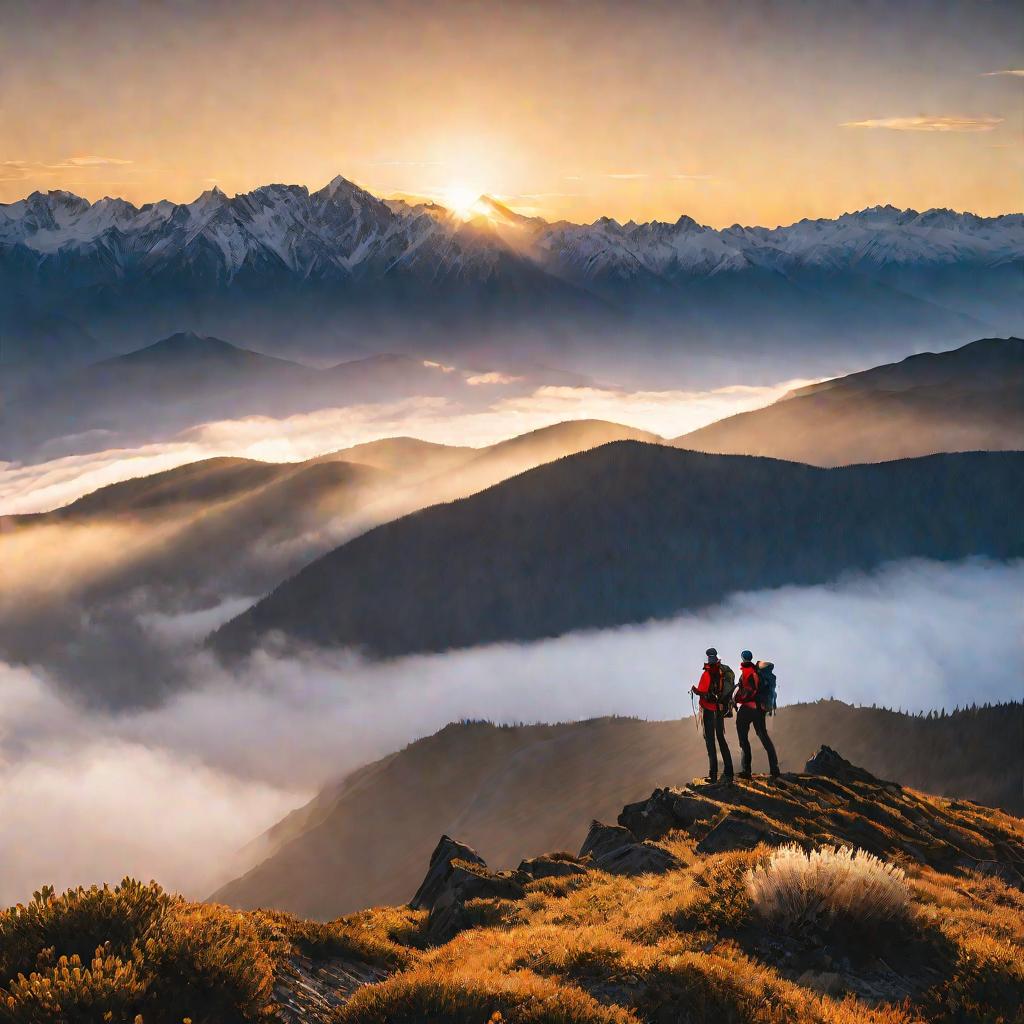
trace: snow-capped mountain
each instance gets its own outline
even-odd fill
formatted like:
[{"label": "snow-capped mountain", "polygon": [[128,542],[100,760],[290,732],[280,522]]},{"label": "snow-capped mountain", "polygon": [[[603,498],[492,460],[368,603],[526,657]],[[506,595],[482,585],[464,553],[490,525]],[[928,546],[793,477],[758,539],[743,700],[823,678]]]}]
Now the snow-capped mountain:
[{"label": "snow-capped mountain", "polygon": [[67,192],[38,193],[0,208],[0,329],[17,362],[51,350],[54,330],[95,337],[103,354],[181,328],[215,330],[257,341],[270,351],[288,349],[281,336],[345,338],[341,348],[373,349],[366,339],[383,329],[409,338],[471,336],[528,324],[534,334],[563,329],[568,318],[592,332],[621,331],[624,316],[634,332],[650,328],[665,334],[666,319],[689,342],[782,337],[879,336],[907,331],[930,340],[1021,330],[1024,215],[985,217],[945,210],[899,210],[889,206],[775,228],[733,226],[717,231],[682,215],[676,222],[620,223],[607,217],[583,225],[522,216],[490,197],[481,197],[470,220],[462,220],[437,204],[382,200],[339,176],[319,191],[275,183],[230,198],[215,187],[189,203],[156,202],[139,207],[111,197],[93,203]]},{"label": "snow-capped mountain", "polygon": [[[880,206],[830,220],[807,220],[775,229],[735,226],[717,231],[682,215],[676,222],[620,223],[606,217],[585,225],[522,217],[489,197],[480,197],[479,214],[467,225],[438,205],[381,200],[339,176],[321,190],[310,193],[304,186],[270,185],[230,198],[215,187],[186,205],[163,201],[138,208],[121,199],[106,198],[93,203],[65,191],[37,192],[18,202],[0,206],[0,245],[30,249],[42,265],[49,258],[92,252],[109,254],[119,273],[141,268],[149,272],[184,256],[212,257],[218,278],[229,282],[243,270],[272,266],[302,277],[386,273],[397,265],[418,263],[427,254],[442,271],[447,263],[476,259],[490,265],[499,242],[547,270],[579,282],[650,274],[670,280],[680,276],[714,274],[760,266],[781,270],[799,264],[836,270],[864,265],[948,264],[963,261],[997,264],[1024,258],[1024,214],[986,218],[947,210],[913,211]],[[511,224],[523,235],[519,245],[500,229]]]}]

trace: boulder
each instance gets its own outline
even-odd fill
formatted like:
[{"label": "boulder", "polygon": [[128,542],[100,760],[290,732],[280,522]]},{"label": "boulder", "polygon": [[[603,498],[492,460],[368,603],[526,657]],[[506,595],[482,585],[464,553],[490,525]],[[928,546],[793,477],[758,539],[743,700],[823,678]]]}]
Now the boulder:
[{"label": "boulder", "polygon": [[581,848],[580,857],[587,857],[592,866],[615,874],[640,874],[654,872],[664,872],[681,866],[681,862],[666,851],[648,842],[637,842],[633,833],[625,827],[607,825],[595,820]]},{"label": "boulder", "polygon": [[673,829],[685,828],[700,820],[709,820],[717,814],[719,807],[713,801],[689,794],[667,789],[656,789],[648,799],[625,806],[618,817],[618,824],[626,827],[639,839],[659,839]]},{"label": "boulder", "polygon": [[627,875],[637,875],[649,873],[663,873],[681,867],[682,863],[670,853],[659,847],[647,842],[629,844],[606,853],[594,861],[595,866],[612,874]]},{"label": "boulder", "polygon": [[444,888],[451,870],[452,861],[457,860],[486,867],[484,860],[473,849],[443,834],[431,856],[426,876],[409,904],[414,909],[431,909]]},{"label": "boulder", "polygon": [[833,749],[825,745],[807,761],[804,769],[806,774],[826,776],[842,783],[857,782],[899,788],[898,784],[879,779],[866,770],[849,762]]},{"label": "boulder", "polygon": [[518,873],[508,872],[493,873],[480,864],[455,859],[450,862],[448,874],[432,905],[427,923],[427,937],[432,943],[440,944],[448,941],[461,931],[478,923],[478,917],[465,907],[469,901],[481,899],[500,900],[517,900],[523,898],[524,892]]},{"label": "boulder", "polygon": [[636,838],[630,830],[624,827],[603,824],[597,820],[593,820],[589,831],[580,850],[579,857],[583,858],[589,856],[595,860],[600,857],[619,848],[636,842]]},{"label": "boulder", "polygon": [[578,860],[567,855],[544,855],[522,861],[518,868],[518,872],[534,880],[553,877],[566,877],[576,875],[586,874],[588,868]]},{"label": "boulder", "polygon": [[729,811],[696,846],[697,853],[715,853],[736,850],[749,850],[761,843],[777,846],[790,842],[790,838],[772,829],[758,820],[746,817],[734,811]]}]

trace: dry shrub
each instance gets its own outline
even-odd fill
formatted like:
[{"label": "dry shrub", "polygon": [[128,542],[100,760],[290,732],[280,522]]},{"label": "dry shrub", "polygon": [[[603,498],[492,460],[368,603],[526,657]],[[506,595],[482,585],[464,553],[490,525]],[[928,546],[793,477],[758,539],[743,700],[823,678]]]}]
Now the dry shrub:
[{"label": "dry shrub", "polygon": [[500,1021],[504,1024],[637,1024],[637,1018],[621,1007],[603,1006],[580,989],[539,977],[528,971],[501,973],[481,970],[470,975],[451,969],[436,968],[432,970],[416,968],[379,984],[363,988],[338,1012],[334,1024],[423,1024],[427,1022],[450,1024],[485,1024],[489,1021]]},{"label": "dry shrub", "polygon": [[329,922],[321,922],[299,918],[285,911],[261,910],[252,913],[279,933],[300,952],[312,958],[344,957],[383,967],[394,968],[407,966],[415,960],[415,950],[425,948],[428,943],[425,931],[428,912],[413,910],[408,907],[380,907],[357,912]]},{"label": "dry shrub", "polygon": [[839,926],[859,933],[872,932],[886,922],[907,921],[910,911],[910,892],[903,870],[870,854],[847,847],[825,847],[806,853],[799,845],[791,844],[778,848],[763,865],[751,869],[746,876],[746,887],[756,913],[777,929],[796,934]]}]

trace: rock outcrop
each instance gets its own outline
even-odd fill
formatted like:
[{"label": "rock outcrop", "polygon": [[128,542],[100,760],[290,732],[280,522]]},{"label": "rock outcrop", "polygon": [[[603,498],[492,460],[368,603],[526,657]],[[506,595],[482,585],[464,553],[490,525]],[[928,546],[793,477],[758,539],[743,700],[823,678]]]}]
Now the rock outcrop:
[{"label": "rock outcrop", "polygon": [[548,854],[521,861],[518,868],[519,873],[533,880],[554,877],[566,877],[585,874],[589,868],[578,859],[566,854]]},{"label": "rock outcrop", "polygon": [[466,905],[472,900],[518,900],[525,896],[521,880],[516,872],[491,872],[483,865],[454,859],[440,891],[430,909],[427,926],[427,937],[433,944],[441,944],[448,941],[461,931],[480,922],[479,916],[474,914]]},{"label": "rock outcrop", "polygon": [[661,873],[681,866],[681,862],[669,852],[649,842],[637,841],[637,837],[626,827],[607,825],[594,820],[581,848],[580,857],[587,858],[594,867],[613,874],[638,875],[648,873]]},{"label": "rock outcrop", "polygon": [[431,909],[444,889],[451,872],[452,861],[457,860],[486,867],[484,860],[473,849],[443,834],[431,856],[427,873],[409,904],[414,909]]},{"label": "rock outcrop", "polygon": [[708,833],[696,846],[697,853],[716,853],[735,850],[749,850],[762,843],[772,846],[782,845],[793,839],[772,828],[757,819],[738,811],[730,810],[724,817],[717,821]]},{"label": "rock outcrop", "polygon": [[444,943],[461,931],[487,922],[488,902],[522,900],[532,883],[543,879],[581,877],[593,869],[623,876],[662,873],[684,867],[672,844],[682,840],[699,856],[796,842],[809,848],[824,841],[857,847],[885,858],[897,854],[940,869],[988,874],[1019,887],[1024,879],[1024,849],[994,840],[978,806],[956,801],[938,804],[876,777],[824,745],[808,762],[805,774],[790,773],[777,780],[755,779],[730,785],[693,783],[681,788],[657,788],[648,799],[624,806],[615,825],[593,820],[577,857],[562,852],[522,860],[514,871],[492,871],[475,850],[445,835],[432,852],[428,872],[409,906],[429,911],[425,935],[432,944]]},{"label": "rock outcrop", "polygon": [[831,747],[824,745],[806,762],[805,773],[833,778],[842,783],[857,782],[882,786],[900,788],[897,783],[879,779],[866,770],[849,762]]},{"label": "rock outcrop", "polygon": [[626,805],[618,817],[618,823],[630,830],[638,840],[659,840],[671,830],[686,828],[698,821],[709,820],[715,817],[719,811],[719,806],[713,801],[689,792],[665,788],[655,790],[647,800]]}]

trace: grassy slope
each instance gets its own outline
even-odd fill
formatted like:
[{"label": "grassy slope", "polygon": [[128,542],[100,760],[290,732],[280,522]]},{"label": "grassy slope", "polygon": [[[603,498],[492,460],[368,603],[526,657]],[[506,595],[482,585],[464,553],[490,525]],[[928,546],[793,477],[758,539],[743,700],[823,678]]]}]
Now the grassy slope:
[{"label": "grassy slope", "polygon": [[[775,789],[762,782],[699,790],[726,811],[739,809],[793,835],[819,843],[853,841],[905,867],[912,897],[909,921],[856,943],[847,932],[825,932],[809,943],[780,932],[754,915],[744,882],[745,872],[768,854],[765,847],[703,856],[695,848],[711,822],[669,832],[657,841],[679,860],[679,867],[661,875],[615,876],[593,869],[579,875],[528,882],[521,900],[479,900],[470,908],[476,924],[438,948],[428,945],[426,912],[384,907],[321,925],[273,912],[234,913],[220,906],[192,905],[137,885],[43,900],[0,917],[0,1020],[16,1022],[131,1020],[139,1012],[145,1024],[169,1024],[188,1014],[194,1022],[275,1020],[321,1024],[482,1024],[486,1022],[592,1024],[717,1020],[757,1024],[897,1024],[1020,1020],[1019,994],[1024,988],[1024,892],[972,866],[988,860],[1024,864],[1024,822],[987,808],[878,784],[791,774]],[[107,942],[91,965],[90,950]],[[77,956],[84,962],[60,962],[60,956]]]}]

